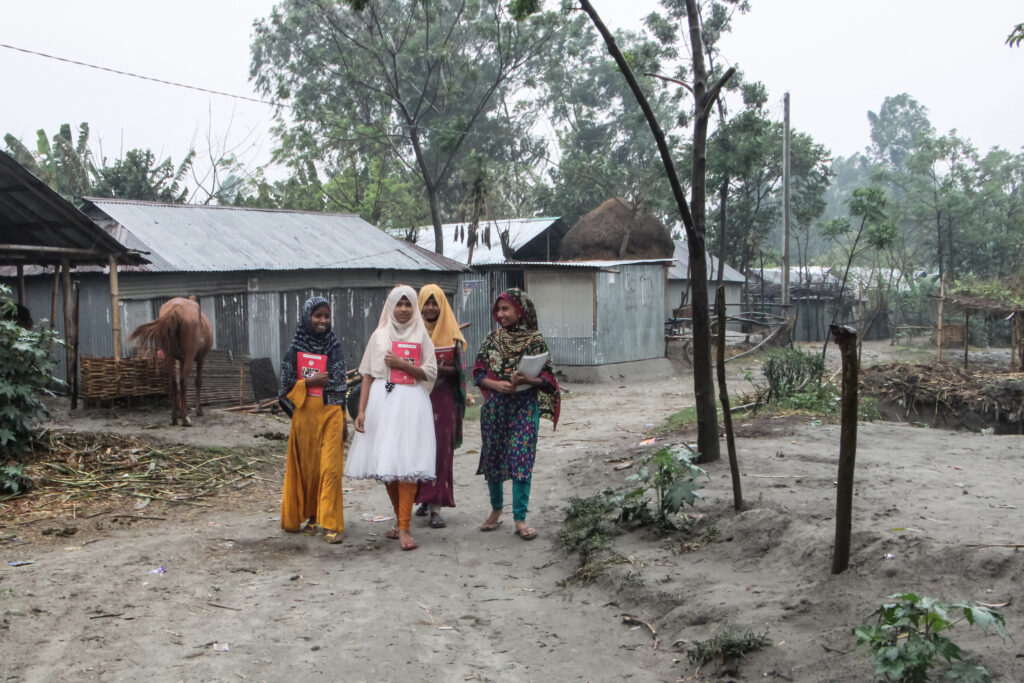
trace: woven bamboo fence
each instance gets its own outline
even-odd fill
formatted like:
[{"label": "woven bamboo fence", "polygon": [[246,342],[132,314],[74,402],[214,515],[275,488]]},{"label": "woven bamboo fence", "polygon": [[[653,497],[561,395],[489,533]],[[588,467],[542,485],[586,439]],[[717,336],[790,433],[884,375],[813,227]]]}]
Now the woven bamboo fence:
[{"label": "woven bamboo fence", "polygon": [[[81,382],[82,398],[89,400],[110,401],[116,399],[167,394],[169,381],[164,362],[153,357],[136,357],[117,360],[113,358],[82,356],[81,361]],[[251,404],[256,401],[251,379],[251,359],[247,356],[232,356],[229,352],[213,350],[207,355],[203,371],[202,404],[210,406],[227,406]],[[188,400],[190,405],[195,405],[194,369],[187,381]]]}]

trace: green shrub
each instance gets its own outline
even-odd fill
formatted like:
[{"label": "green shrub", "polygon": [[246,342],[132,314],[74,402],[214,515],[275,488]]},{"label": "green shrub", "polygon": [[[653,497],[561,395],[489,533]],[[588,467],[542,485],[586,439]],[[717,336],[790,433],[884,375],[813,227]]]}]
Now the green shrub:
[{"label": "green shrub", "polygon": [[[666,447],[651,453],[642,460],[636,474],[627,477],[627,482],[639,482],[638,486],[620,493],[612,500],[621,510],[619,518],[621,522],[633,522],[641,525],[658,524],[664,527],[674,527],[668,517],[677,513],[684,504],[693,505],[699,496],[697,490],[703,486],[698,477],[708,478],[707,472],[692,462],[696,455],[681,447]],[[649,492],[654,494],[654,510],[650,509]]]},{"label": "green shrub", "polygon": [[772,349],[761,369],[768,383],[768,401],[779,401],[790,396],[811,384],[818,385],[825,368],[824,359],[820,354],[806,353],[797,349]]},{"label": "green shrub", "polygon": [[17,458],[27,449],[36,421],[48,413],[39,393],[49,393],[48,389],[55,381],[50,374],[56,363],[51,353],[53,343],[61,343],[50,330],[32,331],[21,328],[12,319],[16,311],[15,304],[10,299],[10,289],[0,284],[0,407],[0,462],[9,458]]},{"label": "green shrub", "polygon": [[[929,680],[929,671],[934,665],[937,654],[950,666],[943,676],[948,680],[979,682],[991,680],[988,672],[965,657],[961,648],[943,634],[964,618],[969,624],[992,630],[1005,637],[1004,618],[998,613],[984,607],[963,602],[948,604],[910,593],[898,593],[889,597],[896,602],[885,603],[872,614],[876,619],[855,629],[857,646],[867,646],[875,659],[875,675],[886,681],[897,681],[903,683],[923,683]],[[961,615],[953,619],[952,614],[959,609]]]}]

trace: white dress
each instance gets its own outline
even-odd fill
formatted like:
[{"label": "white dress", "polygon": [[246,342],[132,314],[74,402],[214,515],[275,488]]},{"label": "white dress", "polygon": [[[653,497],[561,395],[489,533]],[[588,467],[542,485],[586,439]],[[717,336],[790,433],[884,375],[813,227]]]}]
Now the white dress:
[{"label": "white dress", "polygon": [[413,385],[395,384],[391,392],[386,392],[385,381],[377,379],[371,384],[366,410],[364,433],[356,432],[346,458],[344,469],[345,476],[358,479],[375,478],[383,482],[398,481],[427,481],[435,479],[436,457],[435,429],[431,401],[423,383],[418,381]]}]

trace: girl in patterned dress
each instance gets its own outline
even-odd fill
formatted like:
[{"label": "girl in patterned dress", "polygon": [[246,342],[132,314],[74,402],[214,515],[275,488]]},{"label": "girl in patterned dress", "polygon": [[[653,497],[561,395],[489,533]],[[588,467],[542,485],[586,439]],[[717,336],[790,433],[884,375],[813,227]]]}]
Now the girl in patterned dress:
[{"label": "girl in patterned dress", "polygon": [[485,402],[481,410],[482,449],[477,474],[483,474],[489,487],[491,512],[481,527],[480,531],[493,531],[500,525],[503,506],[503,481],[512,479],[513,515],[516,535],[526,541],[537,537],[537,531],[526,524],[531,480],[535,458],[540,416],[547,417],[556,425],[560,407],[559,388],[549,356],[538,376],[532,377],[518,370],[522,357],[548,353],[548,349],[538,329],[535,306],[524,291],[513,287],[500,294],[492,308],[492,317],[501,326],[485,339],[477,355],[473,370],[474,383],[482,390]]}]

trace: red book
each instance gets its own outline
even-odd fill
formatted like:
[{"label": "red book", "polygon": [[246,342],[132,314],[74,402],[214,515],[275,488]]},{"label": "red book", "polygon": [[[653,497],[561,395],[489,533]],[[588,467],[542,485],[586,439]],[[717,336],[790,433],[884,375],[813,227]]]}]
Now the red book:
[{"label": "red book", "polygon": [[[421,366],[421,344],[415,343],[396,341],[392,341],[392,352],[410,364],[417,366]],[[399,368],[391,367],[389,374],[389,382],[396,384],[415,384],[415,379],[413,376]]]},{"label": "red book", "polygon": [[[307,379],[315,375],[320,372],[326,372],[327,356],[323,355],[303,352],[297,352],[298,379]],[[323,387],[307,387],[307,395],[314,396],[322,396],[323,392]]]},{"label": "red book", "polygon": [[438,365],[446,365],[450,366],[454,364],[455,350],[455,346],[446,346],[444,347],[435,347],[435,354]]}]

